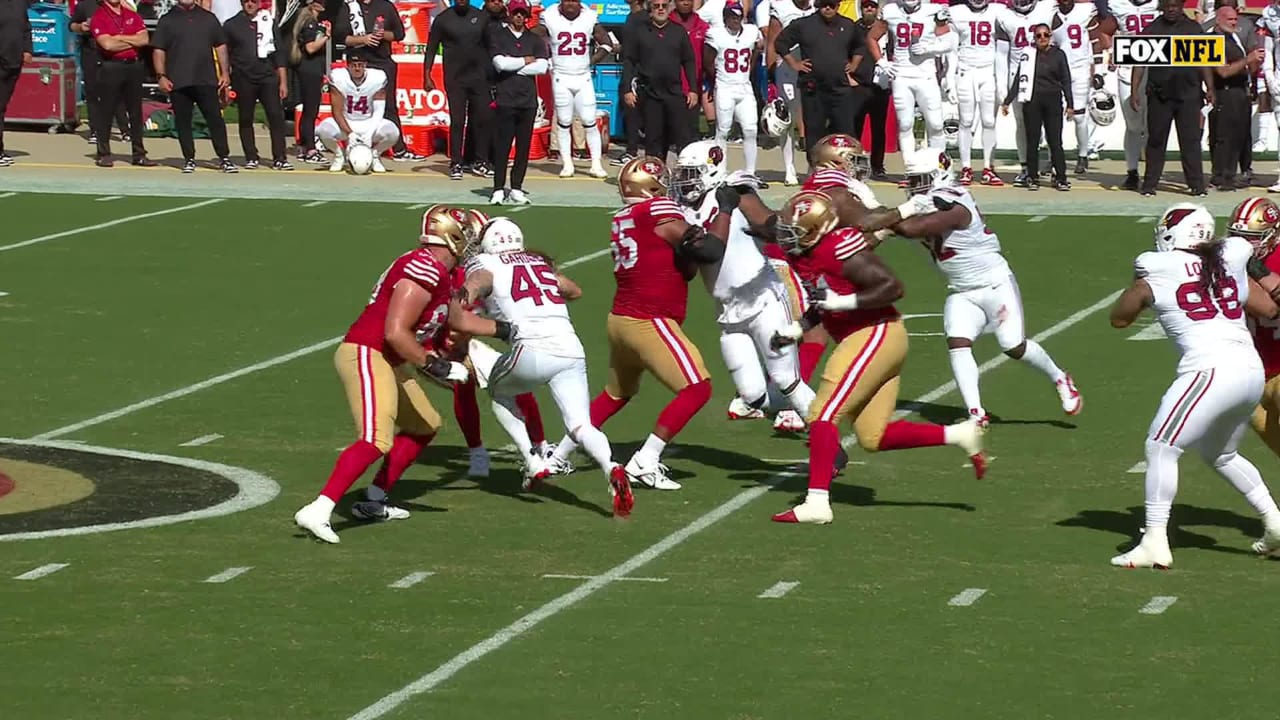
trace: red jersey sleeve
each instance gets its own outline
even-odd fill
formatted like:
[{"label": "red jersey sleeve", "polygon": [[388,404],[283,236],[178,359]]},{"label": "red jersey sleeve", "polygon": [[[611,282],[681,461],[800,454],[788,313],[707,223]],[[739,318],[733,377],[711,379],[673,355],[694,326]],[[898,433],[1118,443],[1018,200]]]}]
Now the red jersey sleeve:
[{"label": "red jersey sleeve", "polygon": [[821,191],[835,188],[848,189],[850,178],[847,173],[834,169],[819,169],[808,176],[801,188],[805,191]]},{"label": "red jersey sleeve", "polygon": [[428,291],[434,291],[440,282],[442,276],[440,264],[429,256],[418,254],[408,260],[403,268],[404,276],[413,281]]},{"label": "red jersey sleeve", "polygon": [[833,255],[836,260],[842,263],[849,258],[868,247],[863,233],[855,228],[840,228],[831,232],[831,239],[834,243]]}]

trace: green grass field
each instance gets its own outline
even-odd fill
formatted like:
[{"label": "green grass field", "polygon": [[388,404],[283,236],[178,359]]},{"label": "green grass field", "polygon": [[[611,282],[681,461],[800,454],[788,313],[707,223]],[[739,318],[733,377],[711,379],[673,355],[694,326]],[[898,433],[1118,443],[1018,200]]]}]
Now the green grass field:
[{"label": "green grass field", "polygon": [[[703,351],[715,382],[715,399],[678,439],[667,460],[684,491],[640,492],[630,521],[613,520],[602,475],[586,467],[539,495],[521,494],[516,463],[502,457],[483,484],[465,478],[466,452],[443,390],[428,391],[451,424],[396,489],[412,519],[373,527],[340,522],[341,546],[324,546],[300,537],[291,514],[316,494],[353,429],[326,341],[343,333],[389,260],[414,242],[418,211],[394,205],[229,200],[120,224],[114,220],[193,203],[178,199],[115,200],[19,195],[0,199],[5,221],[0,247],[0,437],[39,437],[238,466],[275,479],[280,495],[246,512],[150,528],[0,543],[0,719],[521,718],[525,720],[632,718],[1270,718],[1268,620],[1278,567],[1248,554],[1261,525],[1225,483],[1188,458],[1174,515],[1172,572],[1117,571],[1106,562],[1141,526],[1142,438],[1174,368],[1168,341],[1129,341],[1144,328],[1116,332],[1106,324],[1106,299],[1130,279],[1132,257],[1150,245],[1150,226],[1133,217],[991,218],[1021,281],[1031,334],[1053,328],[1044,346],[1075,378],[1087,402],[1079,418],[1064,418],[1051,384],[1028,367],[999,363],[983,375],[984,403],[993,416],[988,479],[976,481],[954,448],[854,456],[832,492],[837,522],[827,527],[775,525],[768,519],[803,493],[804,442],[774,437],[767,423],[725,421],[731,386],[719,356],[712,307],[699,283],[693,285],[688,333]],[[93,495],[58,510],[71,526],[113,521],[106,498],[138,517],[167,514],[203,491],[229,496],[226,481],[160,464],[0,444],[0,471],[12,474],[18,489],[0,498],[0,534],[42,529],[40,514],[14,509],[22,490],[49,478],[51,457],[97,484]],[[947,423],[961,417],[940,332],[944,285],[919,249],[896,243],[882,252],[905,280],[912,346],[901,399],[930,398],[918,412]],[[607,210],[533,208],[517,216],[532,244],[568,261],[607,248]],[[613,286],[608,256],[580,262],[568,271],[587,293],[571,310],[587,350],[594,393],[608,372],[603,330]],[[622,458],[644,439],[668,394],[650,378],[642,395],[605,427]],[[1277,461],[1250,435],[1244,449],[1274,481]],[[492,449],[508,444],[486,412],[485,438]],[[1156,596],[1178,598],[1161,615],[1139,612]],[[542,398],[549,436],[561,435],[553,404]],[[31,581],[14,578],[55,562],[67,566]],[[100,227],[10,249],[5,246],[96,225]],[[223,583],[205,582],[230,568],[252,568]],[[389,587],[412,573],[432,573],[410,587]],[[970,604],[952,600],[971,588],[986,591]],[[978,359],[998,355],[987,338]],[[257,366],[223,382],[201,382]]]}]

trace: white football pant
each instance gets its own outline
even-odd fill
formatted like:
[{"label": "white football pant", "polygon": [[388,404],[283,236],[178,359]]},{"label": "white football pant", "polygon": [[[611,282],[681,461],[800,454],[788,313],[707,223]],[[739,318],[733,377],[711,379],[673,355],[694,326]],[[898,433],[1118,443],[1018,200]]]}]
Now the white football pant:
[{"label": "white football pant", "polygon": [[980,68],[970,71],[960,67],[956,74],[956,95],[959,111],[960,128],[959,149],[962,167],[970,168],[974,120],[980,117],[982,129],[983,167],[992,167],[992,158],[996,144],[996,120],[997,114],[996,81],[993,68]]},{"label": "white football pant", "polygon": [[919,107],[924,119],[926,134],[926,146],[945,150],[946,142],[942,126],[943,122],[941,92],[939,84],[926,78],[898,77],[892,80],[891,90],[893,103],[898,125],[899,147],[900,152],[913,151],[918,148],[914,134],[915,112]]},{"label": "white football pant", "polygon": [[743,137],[743,148],[746,173],[755,174],[757,165],[759,116],[755,97],[750,87],[717,87],[715,97],[716,127],[716,142],[723,150],[727,150],[727,137],[735,121],[740,126]]},{"label": "white football pant", "polygon": [[1089,97],[1092,91],[1092,67],[1088,65],[1070,67],[1073,101],[1073,111],[1078,112],[1072,117],[1075,127],[1078,158],[1088,158],[1089,144],[1093,129],[1092,119],[1088,111],[1088,105]]},{"label": "white football pant", "polygon": [[796,175],[794,156],[794,137],[800,125],[801,113],[801,104],[797,86],[798,82],[798,73],[789,66],[786,62],[782,60],[775,70],[775,78],[778,90],[781,96],[787,104],[792,122],[791,128],[779,140],[785,172],[790,176]]},{"label": "white football pant", "polygon": [[[1137,171],[1141,153],[1147,138],[1147,101],[1145,97],[1146,75],[1143,75],[1142,84],[1135,89],[1131,83],[1131,70],[1118,68],[1118,100],[1125,125],[1124,148],[1126,171]],[[1130,107],[1130,96],[1136,92],[1140,100],[1140,109],[1136,112]]]},{"label": "white football pant", "polygon": [[601,139],[597,123],[596,97],[591,75],[562,75],[552,72],[554,105],[558,134],[558,141],[564,163],[569,166],[572,162],[572,143],[571,128],[575,117],[582,123],[592,164],[599,165],[601,161]]},{"label": "white football pant", "polygon": [[[375,155],[379,155],[394,146],[400,137],[400,131],[392,122],[384,118],[371,118],[364,120],[352,120],[348,121],[354,135],[362,137],[375,151]],[[346,142],[350,139],[340,128],[334,118],[328,117],[316,126],[316,135],[332,153],[338,150],[339,142]]]},{"label": "white football pant", "polygon": [[768,391],[766,377],[781,390],[789,405],[802,416],[806,416],[815,393],[800,379],[798,350],[794,344],[775,350],[770,343],[775,334],[793,321],[788,302],[777,294],[770,291],[762,310],[749,320],[732,323],[721,323],[720,343],[723,357],[739,396],[749,404],[759,408]]},{"label": "white football pant", "polygon": [[993,333],[1002,351],[1007,351],[1020,345],[1025,339],[1024,314],[1019,290],[1016,279],[1011,273],[1007,279],[982,288],[949,294],[944,305],[943,321],[946,337],[974,340],[984,333]]}]

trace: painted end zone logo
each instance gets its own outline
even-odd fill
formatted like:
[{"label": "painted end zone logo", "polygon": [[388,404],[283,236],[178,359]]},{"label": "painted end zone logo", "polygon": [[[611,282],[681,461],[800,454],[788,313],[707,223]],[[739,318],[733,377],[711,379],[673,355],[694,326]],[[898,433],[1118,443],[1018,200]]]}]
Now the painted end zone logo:
[{"label": "painted end zone logo", "polygon": [[1113,40],[1112,57],[1115,65],[1132,66],[1179,67],[1215,67],[1225,65],[1225,35],[1149,36],[1115,36]]}]

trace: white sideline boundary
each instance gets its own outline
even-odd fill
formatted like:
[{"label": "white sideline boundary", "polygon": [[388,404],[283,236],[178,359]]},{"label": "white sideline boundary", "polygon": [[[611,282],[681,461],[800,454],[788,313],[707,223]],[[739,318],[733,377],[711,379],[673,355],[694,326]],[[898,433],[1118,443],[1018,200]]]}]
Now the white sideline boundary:
[{"label": "white sideline boundary", "polygon": [[[613,583],[624,578],[767,493],[785,475],[776,475],[764,484],[744,490],[636,555],[526,614],[424,675],[350,716],[347,720],[375,720],[391,712],[415,696],[431,691],[470,665],[522,635],[548,619],[573,606]],[[1042,340],[1062,332],[1113,302],[1121,291],[1116,291],[1036,335],[1035,340]],[[955,389],[955,381],[950,381],[921,396],[912,404],[921,405],[944,396]],[[979,367],[980,375],[1003,365],[1009,358],[1003,354]],[[899,411],[894,417],[905,415],[908,411]]]}]

